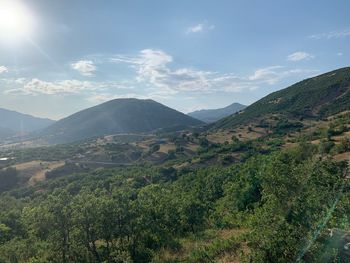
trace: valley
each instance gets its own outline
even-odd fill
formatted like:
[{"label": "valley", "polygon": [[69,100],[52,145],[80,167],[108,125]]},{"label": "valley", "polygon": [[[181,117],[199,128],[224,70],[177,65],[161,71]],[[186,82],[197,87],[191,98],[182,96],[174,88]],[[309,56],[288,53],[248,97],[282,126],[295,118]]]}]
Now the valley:
[{"label": "valley", "polygon": [[[199,121],[185,128],[159,129],[153,131],[111,133],[107,130],[93,136],[69,143],[35,146],[35,141],[28,140],[17,144],[5,144],[1,149],[0,169],[1,187],[0,232],[5,234],[0,238],[0,259],[7,259],[12,253],[21,261],[38,258],[47,260],[64,256],[71,261],[84,256],[89,263],[100,258],[109,258],[141,262],[248,262],[263,262],[272,257],[274,262],[291,262],[307,242],[308,237],[317,233],[314,242],[302,257],[313,262],[328,262],[330,251],[337,250],[336,257],[344,263],[350,258],[342,246],[344,237],[332,237],[327,234],[329,229],[348,231],[349,194],[348,165],[350,158],[350,101],[344,99],[350,91],[350,69],[346,68],[301,82],[277,93],[272,94],[241,111],[212,124],[204,125]],[[315,95],[312,100],[300,100],[296,106],[291,106],[301,93],[312,88],[314,92],[329,93],[335,86],[339,91],[336,96]],[[256,111],[256,105],[272,104],[272,108]],[[269,255],[269,246],[274,246],[275,255]],[[324,226],[318,226],[328,213]],[[288,245],[282,242],[289,234]],[[70,243],[64,242],[69,235]],[[40,246],[49,246],[48,251]]]}]

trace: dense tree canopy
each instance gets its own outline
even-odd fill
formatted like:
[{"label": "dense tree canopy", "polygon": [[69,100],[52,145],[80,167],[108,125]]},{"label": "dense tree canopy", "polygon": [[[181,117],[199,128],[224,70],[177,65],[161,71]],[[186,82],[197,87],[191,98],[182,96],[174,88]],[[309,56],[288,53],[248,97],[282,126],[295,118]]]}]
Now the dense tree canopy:
[{"label": "dense tree canopy", "polygon": [[[244,257],[247,262],[318,262],[346,262],[339,248],[330,246],[327,242],[327,229],[336,228],[348,229],[349,225],[348,215],[350,210],[346,163],[337,163],[320,154],[318,148],[309,144],[303,144],[295,148],[266,155],[254,155],[241,163],[237,163],[226,168],[218,167],[204,168],[186,171],[149,167],[138,167],[98,170],[94,172],[78,174],[50,180],[39,185],[17,189],[3,194],[0,200],[0,262],[149,262],[156,258],[157,253],[163,249],[177,250],[180,245],[179,240],[208,229],[224,229],[237,228],[244,229],[245,234],[239,242],[247,244],[250,252]],[[188,262],[209,261],[208,256],[201,258],[199,254],[194,253]],[[232,247],[232,243],[217,242],[217,252]]]}]

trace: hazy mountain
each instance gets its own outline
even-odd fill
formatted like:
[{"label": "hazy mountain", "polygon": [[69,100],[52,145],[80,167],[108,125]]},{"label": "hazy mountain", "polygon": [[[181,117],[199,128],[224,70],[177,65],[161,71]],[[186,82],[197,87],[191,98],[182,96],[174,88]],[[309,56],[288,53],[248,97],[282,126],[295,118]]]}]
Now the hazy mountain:
[{"label": "hazy mountain", "polygon": [[58,143],[69,142],[86,138],[110,134],[131,133],[141,133],[154,131],[160,129],[193,126],[203,124],[202,122],[152,100],[126,99],[116,99],[91,108],[86,109],[74,114],[55,123],[42,132],[40,136],[46,136],[46,139],[50,142]]},{"label": "hazy mountain", "polygon": [[7,138],[16,134],[15,133],[13,130],[7,128],[1,127],[0,128],[0,140],[3,139]]},{"label": "hazy mountain", "polygon": [[211,123],[220,120],[220,119],[228,116],[246,108],[246,106],[239,103],[234,103],[226,107],[217,109],[210,109],[200,110],[189,113],[187,114],[192,117],[200,120],[207,123]]},{"label": "hazy mountain", "polygon": [[24,114],[18,112],[0,108],[0,134],[6,134],[10,135],[16,133],[26,133],[38,130],[46,127],[55,122],[49,119],[34,117],[30,115]]},{"label": "hazy mountain", "polygon": [[350,110],[350,67],[346,67],[304,80],[293,85],[285,89],[272,93],[258,101],[247,107],[242,113],[224,118],[213,125],[214,128],[229,128],[239,124],[246,123],[262,116],[274,114],[281,114],[288,118],[322,118],[346,110]]}]

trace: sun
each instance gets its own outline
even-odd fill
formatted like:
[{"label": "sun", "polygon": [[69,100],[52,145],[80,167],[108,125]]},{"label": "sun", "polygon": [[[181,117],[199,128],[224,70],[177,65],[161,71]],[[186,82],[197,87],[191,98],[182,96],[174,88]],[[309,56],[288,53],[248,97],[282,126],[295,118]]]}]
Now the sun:
[{"label": "sun", "polygon": [[13,40],[22,38],[29,37],[32,32],[33,28],[33,18],[31,14],[27,8],[20,1],[14,0],[0,0],[0,39],[6,39]]}]

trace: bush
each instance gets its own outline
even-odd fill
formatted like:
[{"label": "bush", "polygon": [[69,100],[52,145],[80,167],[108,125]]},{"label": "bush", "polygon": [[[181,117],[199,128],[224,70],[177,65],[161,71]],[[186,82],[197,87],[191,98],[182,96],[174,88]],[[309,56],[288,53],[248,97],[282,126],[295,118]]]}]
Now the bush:
[{"label": "bush", "polygon": [[341,141],[339,145],[337,145],[337,147],[335,148],[337,148],[336,152],[338,153],[342,153],[350,151],[350,139],[345,137],[341,140]]},{"label": "bush", "polygon": [[322,140],[319,145],[319,153],[322,154],[329,154],[335,145],[334,142],[330,141]]},{"label": "bush", "polygon": [[230,155],[225,155],[221,157],[220,160],[221,164],[224,165],[228,165],[234,162],[234,158]]}]

